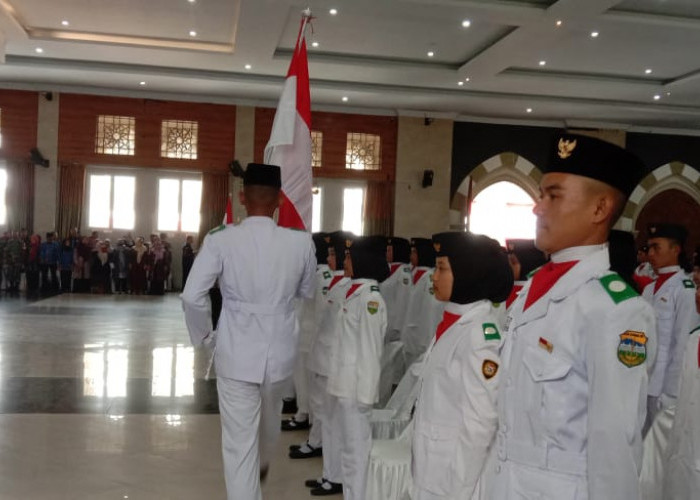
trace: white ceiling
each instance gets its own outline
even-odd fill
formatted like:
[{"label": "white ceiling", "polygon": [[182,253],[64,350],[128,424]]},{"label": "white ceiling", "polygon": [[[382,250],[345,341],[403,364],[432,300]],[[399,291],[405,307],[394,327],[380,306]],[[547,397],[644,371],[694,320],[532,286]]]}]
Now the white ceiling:
[{"label": "white ceiling", "polygon": [[[700,134],[700,0],[308,0],[95,0],[0,0],[0,34],[4,40],[4,63],[0,65],[0,87],[101,93],[204,101],[272,105],[278,97],[297,33],[302,10],[309,5],[316,18],[306,37],[320,46],[309,48],[313,106],[317,109],[424,115],[578,127],[596,126]],[[464,19],[472,21],[469,28],[461,27]]]}]

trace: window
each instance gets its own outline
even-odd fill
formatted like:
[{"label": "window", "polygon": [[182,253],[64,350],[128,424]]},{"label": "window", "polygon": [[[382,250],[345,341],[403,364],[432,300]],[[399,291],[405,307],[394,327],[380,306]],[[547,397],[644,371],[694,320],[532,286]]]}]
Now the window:
[{"label": "window", "polygon": [[3,225],[7,223],[7,213],[6,198],[7,176],[7,171],[4,169],[0,169],[0,225]]},{"label": "window", "polygon": [[134,155],[135,147],[135,117],[99,115],[97,121],[97,125],[95,141],[95,152],[99,154],[122,155]]},{"label": "window", "polygon": [[312,191],[312,233],[321,232],[322,222],[321,218],[322,216],[322,187],[314,187]]},{"label": "window", "polygon": [[323,136],[322,132],[316,131],[311,131],[312,149],[312,167],[317,168],[322,166],[322,154]]},{"label": "window", "polygon": [[381,170],[381,157],[380,136],[376,135],[357,133],[347,133],[346,158],[346,169],[363,170]]},{"label": "window", "polygon": [[502,181],[489,186],[477,195],[472,202],[470,232],[487,235],[497,240],[505,247],[505,240],[518,238],[531,239],[535,238],[535,230],[536,218],[533,213],[534,201],[525,191],[515,184],[510,182]]},{"label": "window", "polygon": [[162,125],[161,148],[161,157],[166,158],[188,159],[193,160],[197,159],[198,127],[198,122],[191,121],[163,120]]},{"label": "window", "polygon": [[200,212],[202,184],[201,180],[169,178],[160,178],[159,183],[158,214],[158,231],[178,231],[194,233],[199,232],[200,222]]},{"label": "window", "polygon": [[129,176],[102,174],[91,174],[89,181],[89,227],[94,228],[107,228],[133,230],[135,223],[134,199],[135,195],[135,177]]},{"label": "window", "polygon": [[364,188],[361,187],[343,188],[343,209],[342,230],[351,232],[360,237],[363,233],[363,220]]}]

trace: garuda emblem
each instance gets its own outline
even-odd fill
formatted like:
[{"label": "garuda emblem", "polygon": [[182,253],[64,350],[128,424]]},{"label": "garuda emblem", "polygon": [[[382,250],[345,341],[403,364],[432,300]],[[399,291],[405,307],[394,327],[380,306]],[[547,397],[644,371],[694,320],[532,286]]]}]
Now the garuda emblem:
[{"label": "garuda emblem", "polygon": [[572,152],[576,147],[577,143],[576,139],[572,140],[567,140],[560,138],[558,145],[558,154],[560,158],[565,159],[571,156]]}]

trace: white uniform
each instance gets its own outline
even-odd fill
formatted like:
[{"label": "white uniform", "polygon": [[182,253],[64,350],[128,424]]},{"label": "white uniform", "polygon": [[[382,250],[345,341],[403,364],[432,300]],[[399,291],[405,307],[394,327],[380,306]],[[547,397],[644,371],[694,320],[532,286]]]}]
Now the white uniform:
[{"label": "white uniform", "polygon": [[[211,326],[208,297],[209,289],[218,278],[223,300],[223,306],[217,329],[216,364],[222,427],[223,455],[228,498],[240,500],[261,499],[259,480],[260,462],[267,463],[280,428],[281,394],[292,373],[297,352],[298,328],[294,306],[295,297],[313,297],[316,261],[312,238],[308,233],[279,228],[270,217],[249,217],[237,226],[222,226],[212,231],[205,239],[187,281],[182,297],[186,321],[192,343],[198,345],[210,334]],[[258,428],[262,437],[258,441]]]},{"label": "white uniform", "polygon": [[387,309],[387,341],[392,341],[399,340],[405,317],[411,290],[411,268],[410,264],[396,262],[389,265],[390,269],[390,276],[379,285],[381,294],[385,301]]},{"label": "white uniform", "polygon": [[676,399],[678,395],[681,366],[689,331],[700,322],[695,303],[695,286],[690,276],[677,265],[659,269],[659,274],[674,272],[660,287],[658,291],[654,292],[656,283],[652,282],[643,290],[643,297],[653,306],[656,316],[658,343],[658,352],[657,359],[650,376],[649,386],[650,406],[647,422],[650,427],[644,439],[644,466],[641,474],[642,496],[643,500],[661,500],[663,493],[663,471],[668,443],[675,413]]},{"label": "white uniform", "polygon": [[[329,481],[336,483],[342,483],[342,473],[340,457],[341,450],[340,435],[334,433],[330,423],[336,400],[327,393],[327,382],[331,367],[331,358],[333,350],[342,329],[341,314],[346,295],[351,283],[351,279],[343,276],[343,270],[333,272],[333,278],[323,296],[324,304],[318,306],[319,317],[317,334],[312,345],[307,364],[312,377],[311,392],[315,395],[311,398],[316,420],[321,420],[321,425],[323,449],[323,470],[322,477]],[[322,399],[317,406],[316,394],[321,395]]]},{"label": "white uniform", "polygon": [[679,394],[671,437],[668,448],[664,487],[664,500],[696,500],[700,495],[700,342],[700,326],[690,335],[686,345],[685,355],[683,360]]},{"label": "white uniform", "polygon": [[431,346],[422,371],[422,386],[415,411],[412,453],[413,500],[462,500],[471,498],[485,462],[488,450],[494,438],[497,424],[497,392],[500,374],[499,350],[501,345],[500,326],[489,301],[483,300],[470,304],[463,305],[448,303],[444,311],[462,316]]},{"label": "white uniform", "polygon": [[645,416],[648,370],[653,365],[656,348],[655,322],[652,308],[616,274],[610,272],[607,244],[566,249],[551,256],[554,262],[578,261],[544,296],[522,311],[532,280],[528,282],[510,309],[504,332],[505,341],[502,353],[503,370],[499,398],[499,426],[493,452],[494,457],[487,476],[487,498],[494,500],[538,499],[547,500],[637,500],[639,496],[639,474],[642,456],[641,431]]},{"label": "white uniform", "polygon": [[401,338],[404,344],[405,366],[409,366],[422,354],[426,351],[441,319],[445,304],[435,299],[432,283],[433,268],[417,267],[413,270],[412,277],[413,285],[408,303],[404,326],[401,334]]},{"label": "white uniform", "polygon": [[345,500],[364,500],[368,464],[371,447],[371,430],[370,421],[372,406],[377,400],[381,358],[387,321],[386,307],[375,279],[354,279],[348,291],[341,316],[342,329],[333,350],[331,366],[327,386],[328,393],[335,399],[334,410],[331,419],[334,433],[340,436],[343,492]]}]

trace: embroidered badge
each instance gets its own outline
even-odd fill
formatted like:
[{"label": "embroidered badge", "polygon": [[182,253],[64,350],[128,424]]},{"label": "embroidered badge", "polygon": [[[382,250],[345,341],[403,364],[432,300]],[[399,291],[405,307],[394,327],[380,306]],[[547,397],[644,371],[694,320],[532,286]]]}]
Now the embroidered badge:
[{"label": "embroidered badge", "polygon": [[496,362],[487,359],[483,361],[482,368],[482,372],[484,376],[487,380],[492,378],[496,375],[499,366]]},{"label": "embroidered badge", "polygon": [[373,284],[370,288],[370,291],[376,292],[380,292],[380,288],[378,286],[374,285]]},{"label": "embroidered badge", "polygon": [[433,243],[433,244],[435,252],[439,253],[441,249],[441,244],[437,242]]},{"label": "embroidered badge", "polygon": [[572,153],[576,147],[577,143],[575,139],[571,141],[560,138],[558,145],[558,156],[562,159],[566,159],[571,156]]},{"label": "embroidered badge", "polygon": [[686,279],[682,281],[685,288],[694,289],[695,287],[695,286],[692,280]]},{"label": "embroidered badge", "polygon": [[554,347],[552,343],[546,339],[542,337],[540,337],[538,341],[538,346],[550,353],[552,353]]},{"label": "embroidered badge", "polygon": [[646,345],[648,338],[643,332],[628,330],[620,335],[620,342],[618,346],[618,351],[617,355],[619,360],[627,367],[634,367],[642,364],[646,359]]},{"label": "embroidered badge", "polygon": [[323,287],[322,292],[323,295],[327,295],[328,291],[329,291],[329,287]]},{"label": "embroidered badge", "polygon": [[324,271],[323,274],[323,278],[326,279],[331,279],[331,273],[328,271]]},{"label": "embroidered badge", "polygon": [[494,323],[483,323],[482,326],[485,341],[500,340],[501,337],[497,327]]},{"label": "embroidered badge", "polygon": [[409,278],[404,278],[403,281],[403,285],[409,285],[410,282]]},{"label": "embroidered badge", "polygon": [[432,295],[434,295],[434,288],[431,286],[429,289],[429,293]]},{"label": "embroidered badge", "polygon": [[367,304],[367,311],[371,314],[373,315],[377,313],[379,307],[379,303],[376,301],[369,301]]}]

